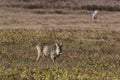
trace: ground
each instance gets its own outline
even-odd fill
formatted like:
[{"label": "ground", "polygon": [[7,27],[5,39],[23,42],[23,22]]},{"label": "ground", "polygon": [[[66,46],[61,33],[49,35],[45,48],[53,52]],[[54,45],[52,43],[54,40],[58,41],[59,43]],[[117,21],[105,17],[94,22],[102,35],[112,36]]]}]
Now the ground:
[{"label": "ground", "polygon": [[[3,80],[9,79],[11,80],[15,79],[26,80],[69,80],[104,80],[102,79],[109,80],[119,80],[120,76],[120,68],[119,70],[120,64],[120,12],[118,11],[108,11],[100,10],[98,14],[98,18],[96,22],[92,21],[92,16],[93,10],[80,10],[58,9],[29,9],[5,7],[1,7],[0,10],[0,46],[1,44],[0,51],[0,79]],[[53,64],[49,57],[42,58],[37,62],[35,61],[37,54],[36,55],[37,52],[35,48],[36,45],[43,42],[51,42],[49,43],[59,42],[59,41],[63,43],[63,55],[62,55],[56,60],[56,64]]]}]

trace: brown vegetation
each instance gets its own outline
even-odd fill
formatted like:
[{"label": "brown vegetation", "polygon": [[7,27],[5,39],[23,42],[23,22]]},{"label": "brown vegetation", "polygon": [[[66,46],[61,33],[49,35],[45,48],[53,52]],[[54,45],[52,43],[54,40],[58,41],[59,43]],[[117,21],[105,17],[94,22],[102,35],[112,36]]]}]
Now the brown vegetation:
[{"label": "brown vegetation", "polygon": [[[120,76],[120,21],[120,17],[119,6],[120,0],[63,0],[11,0],[1,0],[0,7],[0,63],[0,80],[57,80],[119,80]],[[49,42],[53,43],[58,41],[62,41],[63,45],[63,55],[56,59],[56,65],[54,65],[49,58],[42,58],[37,62],[35,62],[37,52],[35,48],[36,45],[43,42]],[[93,22],[91,19],[92,11],[89,11],[94,9],[105,10],[98,13],[98,18],[96,22]]]},{"label": "brown vegetation", "polygon": [[37,9],[37,8],[41,9],[45,8],[43,9],[48,9],[52,8],[57,9],[64,9],[62,8],[67,9],[65,8],[75,10],[81,9],[92,10],[96,9],[101,10],[116,11],[120,11],[120,1],[118,0],[11,0],[13,1],[9,0],[0,0],[1,4],[0,2],[0,6],[16,7],[26,8],[31,9]]}]

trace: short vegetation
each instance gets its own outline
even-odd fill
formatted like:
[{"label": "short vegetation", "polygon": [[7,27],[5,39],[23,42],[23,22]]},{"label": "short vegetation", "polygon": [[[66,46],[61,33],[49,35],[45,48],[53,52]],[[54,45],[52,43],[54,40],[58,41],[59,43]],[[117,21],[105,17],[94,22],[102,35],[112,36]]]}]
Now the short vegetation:
[{"label": "short vegetation", "polygon": [[[27,30],[21,29],[23,30],[1,30],[0,33],[0,46],[1,44],[0,51],[0,79],[3,80],[8,80],[6,79],[13,80],[19,79],[22,80],[97,80],[99,79],[104,80],[102,79],[109,80],[119,80],[120,75],[120,68],[119,70],[120,64],[120,37],[120,33],[115,31],[111,32],[97,31],[89,31],[69,30],[56,30],[58,31],[52,30]],[[49,42],[53,43],[55,41],[62,41],[63,43],[63,55],[60,56],[56,61],[56,65],[53,64],[51,60],[43,57],[37,62],[35,61],[37,54],[35,47],[38,43],[43,42]]]}]

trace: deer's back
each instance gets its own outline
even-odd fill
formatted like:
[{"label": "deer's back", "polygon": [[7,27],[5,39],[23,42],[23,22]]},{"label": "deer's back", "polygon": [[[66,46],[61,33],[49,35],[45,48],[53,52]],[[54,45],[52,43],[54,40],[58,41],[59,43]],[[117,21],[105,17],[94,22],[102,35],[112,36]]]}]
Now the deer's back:
[{"label": "deer's back", "polygon": [[40,44],[39,47],[42,53],[47,56],[51,54],[51,53],[55,51],[55,45],[51,44],[43,43],[45,44]]}]

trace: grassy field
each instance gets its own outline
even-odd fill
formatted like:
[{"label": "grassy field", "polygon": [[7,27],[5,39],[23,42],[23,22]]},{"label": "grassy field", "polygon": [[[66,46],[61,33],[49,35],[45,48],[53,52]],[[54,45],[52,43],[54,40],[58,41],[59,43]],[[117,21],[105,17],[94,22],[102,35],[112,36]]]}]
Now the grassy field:
[{"label": "grassy field", "polygon": [[[100,79],[101,80],[103,79],[108,80],[110,79],[115,80],[119,80],[120,75],[120,68],[119,70],[120,64],[120,36],[119,38],[120,34],[119,32],[112,31],[108,32],[104,31],[94,31],[90,30],[86,31],[74,30],[56,30],[58,31],[52,30],[23,30],[25,29],[19,30],[1,30],[0,33],[0,46],[1,44],[0,53],[0,57],[1,61],[0,68],[0,76],[1,80],[7,79],[11,79],[11,80],[15,79],[19,79],[38,80],[38,79],[45,80],[58,80],[60,79],[65,80],[69,79],[76,80],[76,79],[81,80],[81,79],[96,80]],[[51,42],[53,43],[55,41],[62,41],[63,43],[63,55],[60,56],[56,61],[56,65],[54,65],[50,59],[45,58],[41,58],[39,62],[36,62],[35,59],[37,55],[36,56],[36,51],[35,47],[38,43],[43,42]]]},{"label": "grassy field", "polygon": [[[37,3],[36,1],[34,4],[33,0],[29,1],[30,0],[18,0],[9,2],[9,0],[1,0],[0,7],[0,47],[0,80],[119,80],[120,78],[120,16],[119,7],[115,9],[115,6],[119,6],[119,0],[109,1],[106,5],[102,4],[108,0],[93,0],[91,3],[86,0],[80,3],[76,3],[82,0],[71,1],[63,0],[61,2],[58,0],[56,4],[65,2],[66,7],[58,6],[53,5],[53,7],[49,8],[50,4],[52,5],[54,1],[49,4],[44,5],[35,7]],[[40,43],[47,42],[53,43],[61,41],[63,45],[63,55],[56,59],[56,64],[53,64],[50,58],[41,58],[37,63],[35,60],[37,56],[36,45]],[[91,6],[97,7],[97,9],[101,8],[99,14],[98,12],[98,17],[97,22],[91,21],[91,16],[94,9]],[[85,2],[87,3],[79,7],[78,5],[76,6],[73,4],[81,4]],[[75,6],[67,6],[68,2]],[[94,5],[95,2],[101,2],[98,4]],[[30,6],[33,5],[31,10],[28,6]],[[39,6],[42,0],[35,0],[40,1]],[[87,6],[91,9],[86,9]],[[47,2],[47,0],[42,1],[43,1]],[[111,9],[114,8],[114,10]]]}]

